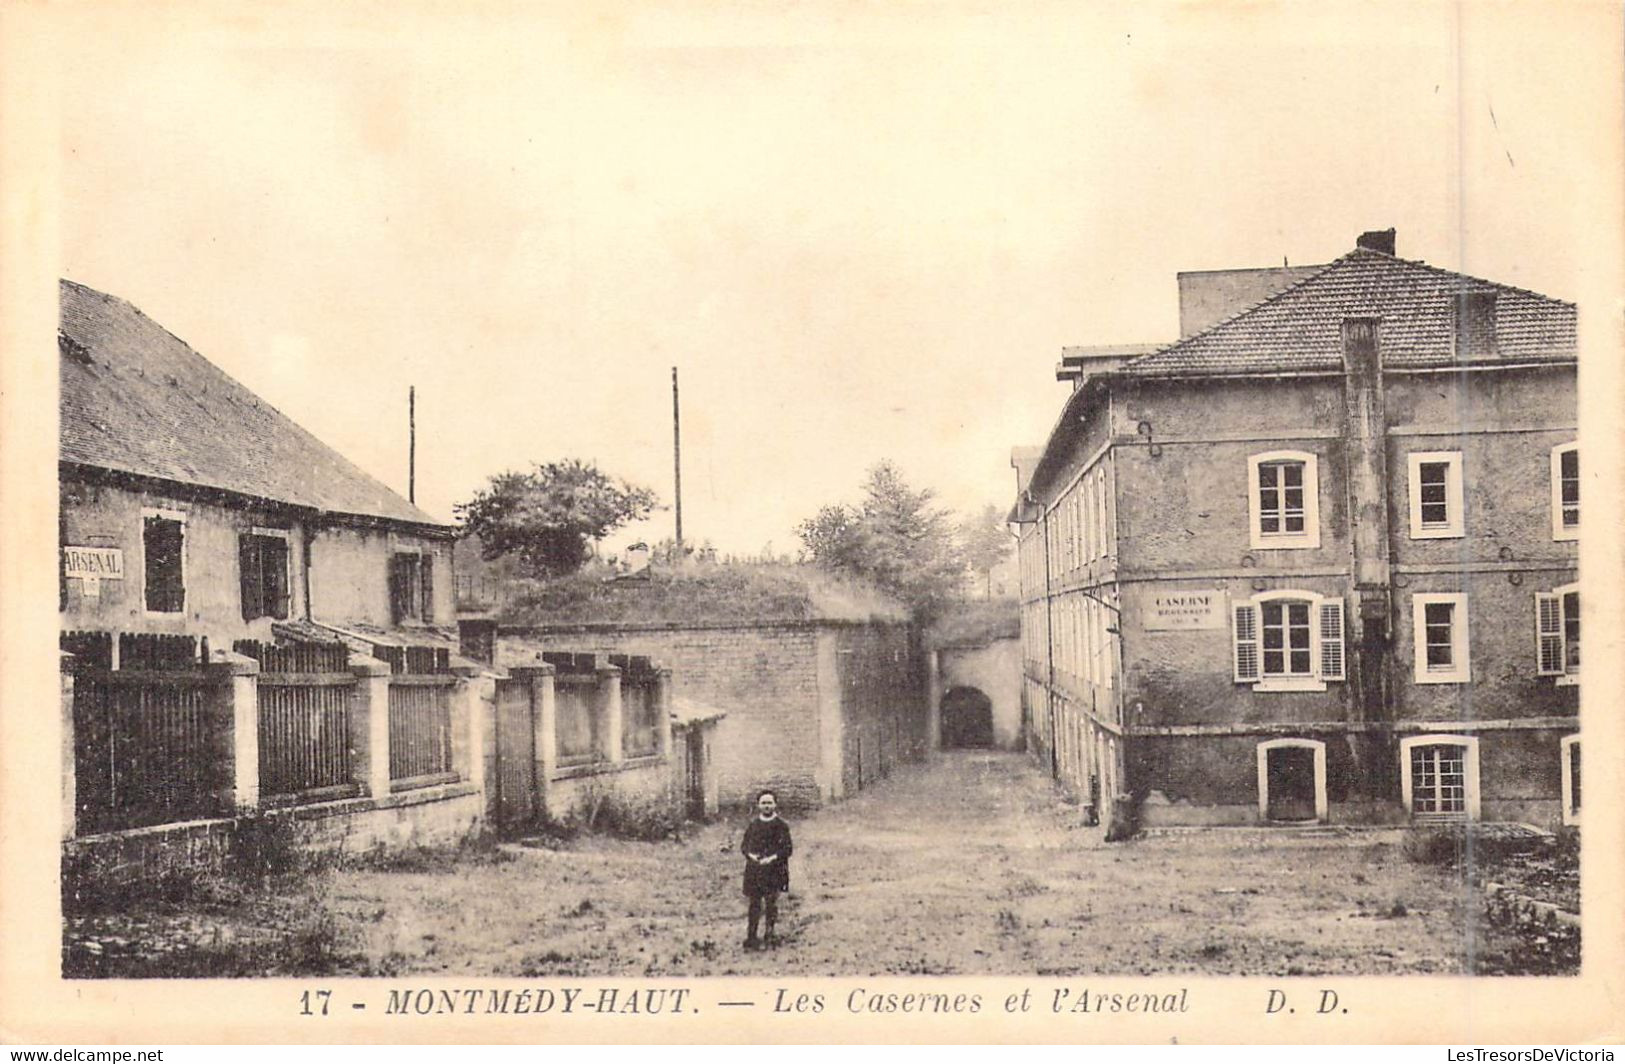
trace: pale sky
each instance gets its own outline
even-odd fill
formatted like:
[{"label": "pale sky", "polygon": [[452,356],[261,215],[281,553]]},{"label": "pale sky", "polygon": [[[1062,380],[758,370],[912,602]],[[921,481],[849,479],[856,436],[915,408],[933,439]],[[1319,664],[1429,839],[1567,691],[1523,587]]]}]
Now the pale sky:
[{"label": "pale sky", "polygon": [[[1620,86],[1592,78],[1591,61],[1619,49],[1612,6],[1510,9],[1489,5],[861,5],[830,2],[787,7],[672,4],[585,16],[554,5],[409,17],[393,7],[245,7],[236,15],[82,13],[60,21],[63,274],[127,299],[368,471],[405,493],[407,384],[418,386],[418,502],[441,517],[495,471],[577,456],[671,497],[670,367],[682,369],[686,536],[731,552],[794,551],[793,525],[825,503],[853,497],[867,466],[886,457],[958,511],[1011,500],[1010,446],[1042,442],[1066,393],[1052,376],[1062,345],[1174,339],[1177,270],[1324,262],[1349,250],[1362,229],[1397,227],[1399,254],[1577,300],[1586,263],[1573,249],[1598,229],[1575,183],[1598,179],[1588,99]],[[671,533],[670,510],[628,534],[656,540]]]}]

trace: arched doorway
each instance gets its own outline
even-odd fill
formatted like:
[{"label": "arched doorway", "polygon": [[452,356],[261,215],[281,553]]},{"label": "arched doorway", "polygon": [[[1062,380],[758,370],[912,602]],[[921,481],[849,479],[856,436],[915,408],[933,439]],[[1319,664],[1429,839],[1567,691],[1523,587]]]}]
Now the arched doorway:
[{"label": "arched doorway", "polygon": [[993,746],[992,704],[988,696],[975,687],[956,686],[946,691],[941,702],[941,745],[945,748],[986,748]]}]

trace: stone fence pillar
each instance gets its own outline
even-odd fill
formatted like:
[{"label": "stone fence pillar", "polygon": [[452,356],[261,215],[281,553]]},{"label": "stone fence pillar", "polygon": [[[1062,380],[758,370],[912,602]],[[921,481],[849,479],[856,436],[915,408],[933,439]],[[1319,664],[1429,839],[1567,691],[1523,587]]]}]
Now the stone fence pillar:
[{"label": "stone fence pillar", "polygon": [[252,658],[216,649],[203,670],[214,689],[221,723],[218,755],[230,769],[220,797],[223,806],[240,812],[258,809],[260,796],[258,725],[258,686],[259,662]]},{"label": "stone fence pillar", "polygon": [[387,662],[353,653],[349,658],[349,666],[357,681],[352,696],[350,723],[353,779],[364,795],[379,799],[390,794],[388,705],[390,667]]},{"label": "stone fence pillar", "polygon": [[484,739],[486,722],[481,704],[485,689],[493,690],[492,702],[494,703],[494,677],[485,673],[481,666],[474,662],[454,663],[451,671],[459,678],[451,693],[452,766],[462,780],[483,790],[485,781]]},{"label": "stone fence pillar", "polygon": [[617,666],[606,665],[596,668],[598,711],[603,722],[603,731],[600,738],[602,744],[601,751],[612,765],[620,763],[625,759],[622,744],[623,722],[621,680],[623,671]]},{"label": "stone fence pillar", "polygon": [[556,727],[557,711],[555,678],[557,669],[551,664],[538,664],[510,668],[510,673],[518,680],[529,683],[531,690],[534,771],[540,799],[545,799],[545,792],[557,767],[557,742]]},{"label": "stone fence pillar", "polygon": [[656,671],[655,699],[656,703],[656,722],[658,741],[658,753],[669,760],[672,753],[672,735],[671,722],[673,706],[673,673],[671,667],[657,666]]}]

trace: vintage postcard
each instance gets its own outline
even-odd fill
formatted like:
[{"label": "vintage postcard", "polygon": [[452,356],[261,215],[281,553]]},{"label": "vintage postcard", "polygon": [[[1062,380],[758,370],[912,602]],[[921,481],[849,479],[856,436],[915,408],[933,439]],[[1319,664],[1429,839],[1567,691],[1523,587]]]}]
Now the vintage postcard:
[{"label": "vintage postcard", "polygon": [[1617,1042],[1622,993],[1619,444],[1625,240],[1618,4],[472,4],[38,4],[0,3],[0,329],[4,913],[0,1037],[11,1042]]}]

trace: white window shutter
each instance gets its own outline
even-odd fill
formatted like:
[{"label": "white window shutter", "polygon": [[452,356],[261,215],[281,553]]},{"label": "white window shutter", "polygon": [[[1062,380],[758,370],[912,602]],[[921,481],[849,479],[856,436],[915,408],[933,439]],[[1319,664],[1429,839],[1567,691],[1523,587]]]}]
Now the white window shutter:
[{"label": "white window shutter", "polygon": [[1537,620],[1538,675],[1562,675],[1564,671],[1563,634],[1560,598],[1556,593],[1535,593]]},{"label": "white window shutter", "polygon": [[1256,606],[1249,603],[1236,605],[1233,612],[1234,622],[1234,677],[1236,682],[1257,682],[1260,678],[1260,665],[1258,635],[1258,615]]},{"label": "white window shutter", "polygon": [[1322,680],[1345,680],[1344,625],[1344,601],[1340,599],[1323,600],[1320,609],[1320,663]]}]

